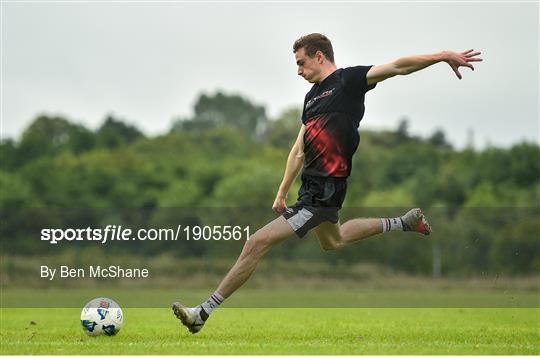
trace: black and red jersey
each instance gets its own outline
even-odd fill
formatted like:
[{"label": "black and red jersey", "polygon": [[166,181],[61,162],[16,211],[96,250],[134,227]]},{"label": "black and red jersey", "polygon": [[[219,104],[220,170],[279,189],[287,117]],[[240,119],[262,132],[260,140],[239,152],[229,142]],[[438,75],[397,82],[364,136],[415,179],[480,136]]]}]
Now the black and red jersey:
[{"label": "black and red jersey", "polygon": [[303,171],[306,175],[328,177],[348,177],[351,171],[352,157],[358,147],[359,141],[358,127],[365,110],[364,101],[365,93],[374,88],[375,84],[368,86],[366,76],[371,66],[355,66],[336,70],[319,84],[314,84],[311,90],[306,95],[302,117],[302,121],[306,128],[304,136],[304,154],[305,158]]}]

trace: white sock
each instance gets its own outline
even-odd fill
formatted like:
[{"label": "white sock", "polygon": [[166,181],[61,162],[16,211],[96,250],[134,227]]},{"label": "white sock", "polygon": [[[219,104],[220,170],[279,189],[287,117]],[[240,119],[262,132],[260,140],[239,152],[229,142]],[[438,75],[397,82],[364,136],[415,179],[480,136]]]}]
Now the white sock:
[{"label": "white sock", "polygon": [[386,232],[393,230],[403,230],[402,221],[400,217],[396,217],[398,218],[381,218],[382,227],[383,233]]},{"label": "white sock", "polygon": [[208,315],[221,304],[225,299],[216,291],[204,302],[203,302],[200,306]]}]

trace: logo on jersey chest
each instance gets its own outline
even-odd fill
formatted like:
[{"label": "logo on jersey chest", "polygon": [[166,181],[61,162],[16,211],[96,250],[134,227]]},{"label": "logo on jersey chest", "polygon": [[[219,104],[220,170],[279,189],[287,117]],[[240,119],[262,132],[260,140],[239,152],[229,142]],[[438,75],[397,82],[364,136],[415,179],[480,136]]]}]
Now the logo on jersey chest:
[{"label": "logo on jersey chest", "polygon": [[332,89],[325,91],[319,95],[309,100],[306,104],[305,110],[306,109],[307,109],[317,102],[317,101],[321,99],[332,95],[335,89],[336,88],[332,88]]}]

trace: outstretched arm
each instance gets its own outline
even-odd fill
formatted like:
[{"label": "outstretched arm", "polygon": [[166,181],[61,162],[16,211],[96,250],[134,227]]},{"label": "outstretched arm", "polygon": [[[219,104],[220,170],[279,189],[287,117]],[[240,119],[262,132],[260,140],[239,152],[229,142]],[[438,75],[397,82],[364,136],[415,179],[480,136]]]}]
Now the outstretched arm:
[{"label": "outstretched arm", "polygon": [[289,189],[302,167],[304,160],[304,155],[303,138],[305,131],[305,125],[302,125],[296,140],[289,154],[283,179],[281,183],[272,208],[277,213],[283,213],[286,208],[286,201]]},{"label": "outstretched arm", "polygon": [[474,62],[483,61],[478,56],[482,53],[471,49],[467,51],[459,53],[450,51],[445,51],[434,54],[410,56],[401,58],[393,62],[386,64],[373,66],[367,73],[367,81],[368,85],[374,84],[397,75],[407,75],[430,66],[439,62],[444,62],[448,63],[458,78],[462,80],[462,76],[459,71],[459,67],[467,67],[474,70],[473,65],[469,62]]}]

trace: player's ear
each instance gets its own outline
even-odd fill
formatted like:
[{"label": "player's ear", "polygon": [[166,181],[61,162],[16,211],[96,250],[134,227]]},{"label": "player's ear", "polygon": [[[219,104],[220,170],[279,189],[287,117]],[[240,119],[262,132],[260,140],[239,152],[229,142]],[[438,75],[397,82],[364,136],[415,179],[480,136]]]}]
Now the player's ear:
[{"label": "player's ear", "polygon": [[316,50],[315,57],[316,59],[319,64],[321,64],[323,62],[324,58],[325,58],[323,53],[319,50],[317,52]]}]

